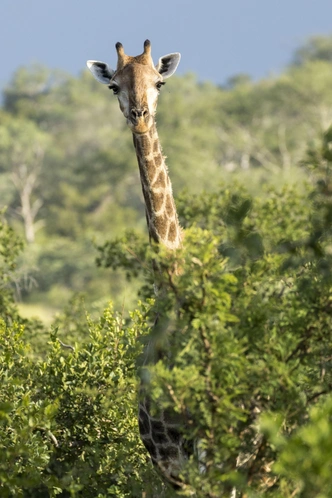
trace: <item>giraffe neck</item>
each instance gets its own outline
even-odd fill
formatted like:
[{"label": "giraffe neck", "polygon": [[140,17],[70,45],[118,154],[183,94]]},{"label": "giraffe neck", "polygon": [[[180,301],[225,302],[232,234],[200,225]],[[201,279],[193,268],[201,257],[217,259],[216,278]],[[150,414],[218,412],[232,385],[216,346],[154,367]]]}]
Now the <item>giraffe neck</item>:
[{"label": "giraffe neck", "polygon": [[[165,161],[159,140],[155,123],[149,132],[144,134],[133,134],[133,140],[136,151],[146,209],[146,216],[150,240],[163,244],[168,248],[173,250],[181,246],[181,240],[182,236],[172,192],[172,188]],[[184,463],[188,459],[190,454],[186,447],[186,442],[181,433],[179,421],[161,409],[152,416],[150,409],[150,397],[145,385],[141,382],[141,401],[139,405],[139,427],[142,440],[150,455],[153,463],[161,472],[164,478],[177,488],[181,483],[179,476]],[[155,349],[155,338],[151,337],[145,352],[145,364],[156,361],[156,355],[163,354]]]},{"label": "giraffe neck", "polygon": [[137,157],[146,209],[147,222],[150,239],[163,244],[170,249],[175,249],[181,246],[181,240],[182,236],[173,196],[171,183],[164,157],[162,151],[155,123],[146,134],[133,134],[133,139]]}]

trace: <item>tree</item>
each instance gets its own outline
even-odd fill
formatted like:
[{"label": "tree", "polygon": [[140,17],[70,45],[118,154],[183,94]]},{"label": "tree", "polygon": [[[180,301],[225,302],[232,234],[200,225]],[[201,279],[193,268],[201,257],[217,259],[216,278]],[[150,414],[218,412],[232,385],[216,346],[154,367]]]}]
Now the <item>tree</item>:
[{"label": "tree", "polygon": [[18,194],[18,201],[13,199],[11,203],[11,212],[21,217],[23,221],[25,237],[28,243],[34,243],[36,230],[42,226],[42,220],[35,221],[43,202],[43,197],[40,188],[40,184],[44,160],[45,151],[50,142],[50,137],[39,130],[33,122],[20,119],[8,117],[0,128],[0,168],[4,173],[8,174],[15,187]]},{"label": "tree", "polygon": [[[331,392],[331,311],[329,290],[332,282],[330,255],[331,209],[330,197],[322,196],[319,185],[302,195],[291,189],[278,192],[270,188],[265,198],[253,199],[242,189],[224,189],[213,195],[186,197],[180,205],[183,222],[194,226],[186,229],[183,249],[173,256],[158,248],[153,254],[157,287],[162,290],[150,317],[158,316],[158,328],[155,338],[160,348],[172,349],[172,367],[162,360],[149,369],[151,396],[157,404],[181,414],[188,424],[187,437],[198,441],[198,453],[183,471],[184,484],[178,495],[187,496],[194,492],[198,497],[241,496],[301,496],[307,484],[309,489],[328,489],[329,479],[324,469],[326,458],[316,459],[314,453],[307,457],[314,470],[316,463],[322,466],[320,480],[311,475],[303,481],[304,467],[295,468],[303,447],[297,440],[307,434],[305,425],[315,404],[319,413],[313,422],[323,419],[319,407]],[[151,254],[146,245],[140,245],[138,239],[129,233],[127,239],[114,241],[101,248],[101,264],[125,267],[127,272],[144,272],[147,284],[141,291],[148,296],[152,287],[152,274],[146,271]],[[287,464],[294,444],[299,447],[288,472]],[[328,154],[329,135],[325,135],[324,152]],[[285,444],[276,445],[276,433]],[[319,437],[311,448],[313,452],[319,443]],[[303,484],[299,486],[300,471]]]},{"label": "tree", "polygon": [[332,36],[315,36],[310,38],[306,41],[304,45],[296,50],[293,59],[293,65],[298,66],[302,65],[310,61],[318,60],[332,63]]},{"label": "tree", "polygon": [[160,483],[157,478],[151,479],[151,466],[148,462],[139,439],[136,415],[137,381],[135,373],[135,364],[141,348],[138,337],[145,332],[144,309],[133,314],[130,323],[126,323],[108,307],[100,320],[85,322],[85,328],[91,332],[87,334],[87,342],[73,345],[66,345],[54,331],[50,341],[45,347],[42,358],[31,360],[29,352],[29,346],[24,342],[24,327],[0,325],[1,345],[0,375],[2,387],[0,401],[0,430],[2,447],[0,457],[0,496],[9,497],[18,496],[47,498],[53,496],[101,497],[114,496],[124,497],[141,496],[143,489],[154,489],[159,496]]}]

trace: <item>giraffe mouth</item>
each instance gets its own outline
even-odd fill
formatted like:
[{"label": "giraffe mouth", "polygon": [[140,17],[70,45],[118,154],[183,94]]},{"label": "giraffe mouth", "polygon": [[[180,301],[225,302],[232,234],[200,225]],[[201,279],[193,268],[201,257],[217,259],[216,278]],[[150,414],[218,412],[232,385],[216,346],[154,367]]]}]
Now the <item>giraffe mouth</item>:
[{"label": "giraffe mouth", "polygon": [[129,118],[127,119],[127,123],[132,132],[140,134],[147,133],[150,129],[153,123],[153,121],[149,116],[147,119],[143,117],[139,117],[138,119]]}]

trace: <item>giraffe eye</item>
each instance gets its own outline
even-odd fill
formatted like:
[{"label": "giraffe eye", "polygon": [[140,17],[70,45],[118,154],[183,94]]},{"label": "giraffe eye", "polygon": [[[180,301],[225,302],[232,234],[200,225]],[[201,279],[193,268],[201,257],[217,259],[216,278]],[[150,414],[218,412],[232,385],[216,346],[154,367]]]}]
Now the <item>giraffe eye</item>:
[{"label": "giraffe eye", "polygon": [[120,89],[119,88],[119,87],[113,84],[110,84],[109,87],[109,89],[113,90],[113,94],[116,95],[118,94]]},{"label": "giraffe eye", "polygon": [[164,84],[165,86],[165,82],[160,81],[156,83],[156,87],[159,91]]}]

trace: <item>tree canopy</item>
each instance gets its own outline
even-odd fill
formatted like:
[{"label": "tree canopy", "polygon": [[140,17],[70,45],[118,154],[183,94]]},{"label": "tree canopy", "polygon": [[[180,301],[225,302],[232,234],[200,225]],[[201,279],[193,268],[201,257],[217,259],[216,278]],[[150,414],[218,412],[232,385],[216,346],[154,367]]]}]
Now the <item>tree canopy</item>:
[{"label": "tree canopy", "polygon": [[[293,63],[281,74],[255,83],[244,75],[234,76],[224,87],[200,82],[191,74],[171,79],[161,93],[157,117],[158,128],[172,178],[180,220],[185,231],[184,246],[170,255],[148,241],[136,161],[130,135],[113,97],[84,72],[76,78],[38,66],[18,69],[4,94],[0,128],[0,350],[0,495],[4,497],[165,497],[180,496],[250,498],[268,496],[279,498],[327,498],[331,495],[332,401],[331,337],[332,148],[332,38],[317,37],[309,41],[295,53]],[[198,442],[195,454],[183,469],[183,487],[176,492],[164,485],[151,464],[139,437],[137,419],[139,378],[148,379],[153,402],[180,414],[186,421],[185,436]],[[160,360],[148,368],[142,366],[141,353],[150,334],[157,347],[172,354],[172,365]],[[36,314],[36,307],[58,312],[55,316],[27,317]],[[154,285],[164,290],[156,300]],[[152,327],[157,313],[158,327]]]}]

